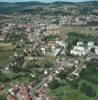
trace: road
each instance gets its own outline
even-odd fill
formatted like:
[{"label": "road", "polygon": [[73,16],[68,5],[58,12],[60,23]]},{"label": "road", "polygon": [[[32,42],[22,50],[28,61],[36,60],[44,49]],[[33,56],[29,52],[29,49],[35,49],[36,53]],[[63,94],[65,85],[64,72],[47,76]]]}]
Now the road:
[{"label": "road", "polygon": [[31,96],[32,94],[34,98],[34,93],[39,90],[44,86],[44,84],[49,82],[50,80],[49,81],[50,77],[52,77],[56,76],[57,72],[56,74],[56,71],[59,71],[62,66],[64,62],[62,62],[58,63],[60,62],[56,63],[58,62],[54,63],[54,65],[53,69],[47,76],[42,79],[42,81],[32,88],[31,89]]}]

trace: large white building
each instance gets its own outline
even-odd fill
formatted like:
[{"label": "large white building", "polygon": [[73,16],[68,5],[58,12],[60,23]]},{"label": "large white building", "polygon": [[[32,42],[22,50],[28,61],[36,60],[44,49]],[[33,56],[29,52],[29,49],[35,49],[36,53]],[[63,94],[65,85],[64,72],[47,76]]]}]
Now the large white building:
[{"label": "large white building", "polygon": [[83,46],[85,44],[82,42],[77,42],[77,45],[75,46],[74,47],[70,52],[70,54],[77,56],[84,56],[88,54],[89,53],[89,49],[87,47]]},{"label": "large white building", "polygon": [[81,46],[74,46],[74,50],[83,51],[86,49],[85,47]]},{"label": "large white building", "polygon": [[86,49],[82,50],[76,49],[74,49],[70,51],[70,54],[77,56],[83,56],[87,55],[89,51]]}]

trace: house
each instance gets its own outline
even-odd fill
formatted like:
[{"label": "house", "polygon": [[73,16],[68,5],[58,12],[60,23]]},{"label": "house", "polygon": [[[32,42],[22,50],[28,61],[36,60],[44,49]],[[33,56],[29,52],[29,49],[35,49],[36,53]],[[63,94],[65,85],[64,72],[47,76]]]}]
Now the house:
[{"label": "house", "polygon": [[79,77],[79,72],[73,71],[75,72],[72,72],[73,75]]},{"label": "house", "polygon": [[0,91],[4,90],[4,85],[0,85]]},{"label": "house", "polygon": [[56,41],[56,44],[64,48],[65,48],[65,42],[63,41]]},{"label": "house", "polygon": [[55,45],[52,45],[51,48],[53,52],[56,48]]},{"label": "house", "polygon": [[47,75],[48,73],[48,71],[46,70],[44,70],[44,74]]},{"label": "house", "polygon": [[98,54],[98,46],[95,46],[95,52],[97,56]]},{"label": "house", "polygon": [[85,50],[85,47],[83,46],[74,46],[74,50],[83,51]]},{"label": "house", "polygon": [[49,41],[47,45],[50,46],[54,46],[56,44],[55,41]]},{"label": "house", "polygon": [[[28,100],[32,100],[30,94],[29,96],[30,91],[29,87],[24,85],[17,85],[13,87],[14,88],[9,89],[9,94],[11,95],[8,95],[7,100]],[[18,99],[16,99],[16,98],[17,98]]]},{"label": "house", "polygon": [[15,96],[11,95],[8,95],[7,98],[7,100],[17,100]]},{"label": "house", "polygon": [[94,46],[94,42],[93,41],[91,41],[89,42],[88,43],[89,48],[90,46]]},{"label": "house", "polygon": [[85,44],[81,41],[79,41],[78,43],[77,41],[77,46],[79,46]]},{"label": "house", "polygon": [[47,33],[49,35],[54,35],[59,34],[59,31],[57,30],[48,30]]},{"label": "house", "polygon": [[0,37],[0,42],[3,42],[5,39],[2,37]]},{"label": "house", "polygon": [[95,46],[93,41],[90,41],[90,43],[89,41],[87,45],[89,50],[92,50],[90,49],[94,48],[94,46]]},{"label": "house", "polygon": [[53,56],[56,56],[60,53],[61,49],[62,48],[59,48],[55,49],[55,50],[53,54],[55,55]]},{"label": "house", "polygon": [[44,55],[46,52],[46,48],[44,47],[42,47],[41,50]]}]

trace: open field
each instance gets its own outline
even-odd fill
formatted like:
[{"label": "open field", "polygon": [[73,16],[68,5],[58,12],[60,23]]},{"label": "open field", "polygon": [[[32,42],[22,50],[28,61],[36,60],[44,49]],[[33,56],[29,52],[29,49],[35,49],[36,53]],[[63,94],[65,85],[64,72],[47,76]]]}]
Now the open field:
[{"label": "open field", "polygon": [[14,51],[0,51],[0,67],[2,67],[7,64],[9,63],[9,57],[12,56],[13,56]]},{"label": "open field", "polygon": [[70,32],[75,32],[80,33],[85,35],[85,34],[94,36],[98,36],[98,26],[69,26],[71,25],[67,26],[64,25],[64,26],[51,29],[47,29],[50,31],[59,31],[59,34],[58,35],[62,37],[65,36]]},{"label": "open field", "polygon": [[5,47],[12,46],[12,43],[0,43],[0,47]]},{"label": "open field", "polygon": [[2,67],[7,64],[8,64],[10,59],[9,58],[11,55],[12,57],[15,51],[16,46],[11,46],[13,45],[6,43],[8,44],[0,43],[0,67]]},{"label": "open field", "polygon": [[98,29],[94,29],[98,26],[94,27],[96,26],[83,26],[85,27],[79,26],[63,26],[60,30],[60,34],[61,32],[64,36],[65,35],[70,32],[75,32],[83,34],[89,34],[94,36],[98,36]]}]

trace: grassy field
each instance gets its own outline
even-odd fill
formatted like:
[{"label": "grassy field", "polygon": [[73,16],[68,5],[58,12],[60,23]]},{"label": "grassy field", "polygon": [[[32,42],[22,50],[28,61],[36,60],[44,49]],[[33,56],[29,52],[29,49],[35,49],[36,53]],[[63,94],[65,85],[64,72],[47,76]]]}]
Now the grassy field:
[{"label": "grassy field", "polygon": [[12,45],[6,43],[4,44],[5,43],[0,43],[0,67],[2,67],[7,64],[8,64],[10,59],[9,58],[11,55],[12,57],[15,51],[16,46],[12,46]]},{"label": "grassy field", "polygon": [[62,34],[65,35],[70,32],[75,32],[83,34],[88,34],[96,36],[98,36],[98,28],[97,30],[95,29],[91,29],[95,27],[93,26],[84,26],[86,27],[78,26],[64,26],[60,29],[60,33],[62,33],[61,36]]},{"label": "grassy field", "polygon": [[9,61],[9,57],[12,56],[13,56],[14,51],[0,51],[0,67],[2,67],[8,63]]}]

